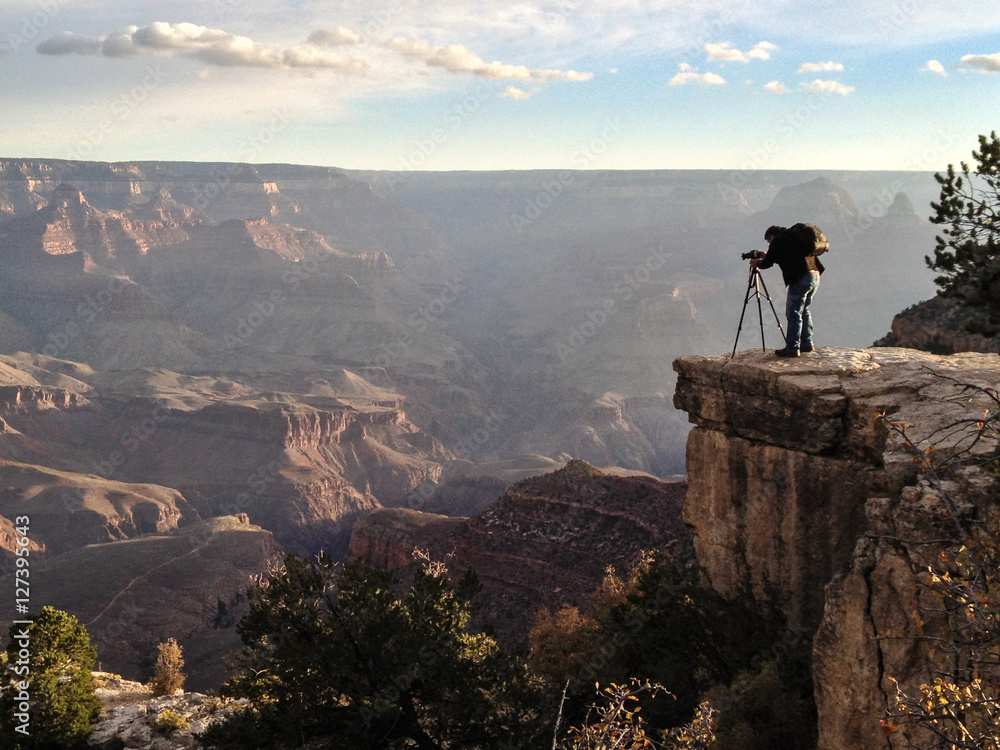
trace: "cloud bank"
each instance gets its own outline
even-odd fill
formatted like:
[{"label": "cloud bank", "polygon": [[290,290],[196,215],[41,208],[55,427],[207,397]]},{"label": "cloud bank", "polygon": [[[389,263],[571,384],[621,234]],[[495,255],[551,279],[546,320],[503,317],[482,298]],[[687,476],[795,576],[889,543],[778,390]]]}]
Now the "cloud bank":
[{"label": "cloud bank", "polygon": [[[321,68],[356,74],[364,74],[368,63],[353,57],[310,47],[295,47],[285,50],[278,50],[258,43],[247,37],[190,23],[177,23],[157,22],[143,27],[131,26],[98,38],[63,31],[37,45],[36,52],[46,55],[92,55],[116,58],[140,55],[188,56],[209,64],[226,67],[243,66],[274,68]],[[349,38],[350,33],[344,28],[342,37]]]},{"label": "cloud bank", "polygon": [[[190,23],[157,22],[143,27],[134,26],[99,37],[91,37],[69,32],[61,32],[38,44],[35,49],[39,54],[56,56],[85,55],[121,58],[141,55],[186,56],[211,65],[226,67],[298,68],[329,69],[350,74],[364,74],[370,66],[365,60],[330,48],[347,48],[360,45],[365,41],[360,35],[343,26],[328,30],[316,30],[309,35],[305,44],[282,50],[261,44],[247,37]],[[453,73],[469,73],[488,79],[531,81],[590,81],[594,73],[552,69],[530,69],[525,66],[486,61],[462,45],[435,46],[419,40],[396,36],[384,46],[406,58]]]}]

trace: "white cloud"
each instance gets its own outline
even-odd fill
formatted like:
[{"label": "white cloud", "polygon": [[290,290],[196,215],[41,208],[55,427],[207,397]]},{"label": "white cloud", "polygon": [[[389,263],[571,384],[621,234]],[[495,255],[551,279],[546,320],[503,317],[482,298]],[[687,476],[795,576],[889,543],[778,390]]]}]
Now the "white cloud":
[{"label": "white cloud", "polygon": [[530,93],[513,86],[508,86],[506,90],[500,95],[504,98],[519,100],[526,100],[532,97]]},{"label": "white cloud", "polygon": [[801,66],[800,67],[797,72],[801,73],[808,72],[824,72],[843,71],[844,67],[843,64],[830,61],[819,63],[806,63]]},{"label": "white cloud", "polygon": [[551,69],[541,70],[533,70],[521,65],[504,64],[496,61],[488,63],[463,45],[436,46],[420,40],[412,40],[402,37],[395,37],[388,43],[389,47],[407,57],[419,60],[432,67],[440,67],[450,72],[457,73],[467,72],[489,79],[542,80],[590,81],[593,77],[592,73]]},{"label": "white cloud", "polygon": [[708,61],[722,60],[748,63],[751,59],[770,60],[770,53],[779,47],[769,42],[763,41],[756,44],[749,51],[745,52],[733,48],[731,42],[714,43],[706,44],[704,49],[708,54]]},{"label": "white cloud", "polygon": [[327,47],[358,44],[363,41],[362,37],[358,34],[342,26],[334,30],[318,30],[311,33],[307,40],[310,44]]},{"label": "white cloud", "polygon": [[832,80],[815,79],[811,82],[801,84],[803,88],[809,91],[823,93],[834,93],[846,96],[848,94],[854,91],[854,87]]},{"label": "white cloud", "polygon": [[688,63],[681,63],[679,66],[679,71],[669,82],[670,85],[684,85],[692,83],[715,85],[725,84],[725,79],[714,73],[698,74]]},{"label": "white cloud", "polygon": [[1000,53],[985,55],[965,55],[960,59],[963,64],[981,72],[990,73],[1000,72]]},{"label": "white cloud", "polygon": [[943,65],[937,59],[932,59],[927,61],[926,65],[919,70],[923,71],[936,73],[942,76],[947,76],[947,73]]},{"label": "white cloud", "polygon": [[188,23],[176,24],[157,22],[144,27],[131,26],[99,38],[88,37],[67,32],[59,33],[37,45],[36,52],[47,55],[62,55],[73,54],[121,57],[137,55],[188,56],[216,66],[243,66],[281,68],[321,68],[362,75],[368,64],[356,58],[307,47],[296,46],[286,50],[279,50],[258,43],[247,37]]},{"label": "white cloud", "polygon": [[783,94],[789,92],[786,86],[775,80],[768,83],[764,85],[764,89],[770,91],[774,93]]}]

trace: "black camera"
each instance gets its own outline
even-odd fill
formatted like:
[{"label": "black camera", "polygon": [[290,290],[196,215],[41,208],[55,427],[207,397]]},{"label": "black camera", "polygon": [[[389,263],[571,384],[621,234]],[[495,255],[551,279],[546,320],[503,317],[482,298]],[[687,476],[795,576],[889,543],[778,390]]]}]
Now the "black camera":
[{"label": "black camera", "polygon": [[741,258],[745,260],[753,260],[763,258],[765,255],[765,253],[756,249],[746,253],[741,254]]}]

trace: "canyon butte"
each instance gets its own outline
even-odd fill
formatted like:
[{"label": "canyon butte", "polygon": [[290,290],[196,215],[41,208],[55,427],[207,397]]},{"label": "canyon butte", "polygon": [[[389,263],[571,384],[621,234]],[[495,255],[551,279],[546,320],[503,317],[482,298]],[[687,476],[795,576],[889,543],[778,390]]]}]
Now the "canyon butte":
[{"label": "canyon butte", "polygon": [[[923,413],[937,386],[925,368],[983,382],[996,378],[996,355],[946,357],[897,348],[867,349],[892,326],[887,345],[919,346],[933,334],[894,315],[935,292],[922,258],[933,245],[934,229],[915,209],[935,197],[933,177],[914,173],[786,172],[372,173],[306,166],[157,162],[103,163],[0,158],[0,573],[12,571],[16,518],[30,517],[33,600],[69,610],[87,626],[104,668],[134,678],[157,643],[175,636],[185,648],[194,688],[220,684],[249,581],[289,551],[367,558],[385,567],[407,569],[415,546],[480,573],[488,612],[511,642],[522,639],[537,607],[580,603],[611,564],[624,569],[643,549],[692,547],[716,587],[733,586],[733,549],[743,546],[758,583],[766,574],[786,594],[789,619],[814,637],[822,748],[857,747],[884,710],[886,676],[916,681],[923,675],[876,644],[870,636],[901,613],[902,603],[878,578],[907,555],[874,539],[886,527],[910,523],[911,499],[927,495],[893,443],[871,426],[875,407]],[[780,364],[760,352],[778,341],[766,303],[736,331],[748,287],[743,253],[761,245],[764,227],[803,220],[822,225],[833,248],[816,304],[818,355]],[[978,346],[955,334],[930,346],[939,353]],[[836,692],[841,680],[860,687],[854,697]],[[777,304],[784,293],[777,275],[769,278]]]}]

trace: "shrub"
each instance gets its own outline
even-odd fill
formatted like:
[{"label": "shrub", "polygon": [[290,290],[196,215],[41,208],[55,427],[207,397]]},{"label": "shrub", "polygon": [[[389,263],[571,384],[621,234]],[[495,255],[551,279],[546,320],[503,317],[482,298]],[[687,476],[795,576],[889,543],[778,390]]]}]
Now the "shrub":
[{"label": "shrub", "polygon": [[163,696],[170,695],[182,689],[186,676],[182,671],[184,661],[181,648],[175,639],[171,638],[157,646],[158,655],[155,665],[155,672],[149,683],[154,696]]},{"label": "shrub", "polygon": [[157,732],[168,735],[184,729],[188,727],[190,722],[184,715],[174,709],[166,708],[157,715],[154,725]]}]

